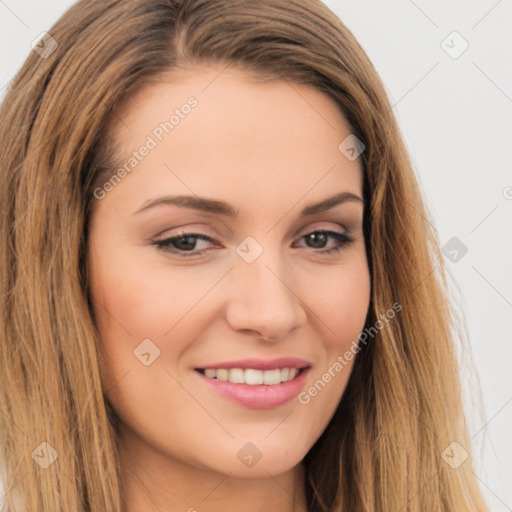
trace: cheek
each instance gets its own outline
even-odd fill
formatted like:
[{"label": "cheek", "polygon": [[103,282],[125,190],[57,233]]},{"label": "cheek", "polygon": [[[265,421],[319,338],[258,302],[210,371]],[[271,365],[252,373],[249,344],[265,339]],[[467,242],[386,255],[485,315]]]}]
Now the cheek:
[{"label": "cheek", "polygon": [[[199,279],[197,269],[183,267],[174,269],[159,260],[149,262],[139,255],[144,251],[121,251],[113,244],[101,246],[103,251],[90,259],[91,296],[97,327],[100,335],[102,356],[100,360],[102,374],[106,388],[116,387],[116,393],[127,384],[126,379],[120,386],[116,385],[130,371],[129,380],[139,382],[137,389],[130,392],[133,400],[142,390],[169,388],[169,376],[164,372],[160,376],[165,382],[154,383],[155,376],[164,366],[177,367],[188,348],[201,336],[203,324],[208,322],[212,311],[206,311],[201,300],[219,279],[217,272],[207,271]],[[148,396],[141,398],[141,403],[147,403]],[[143,365],[149,358],[150,366]]]},{"label": "cheek", "polygon": [[311,374],[303,391],[298,397],[298,401],[313,415],[317,418],[318,436],[327,424],[344,392],[358,352],[358,338],[364,327],[370,301],[370,277],[366,259],[358,258],[342,269],[338,268],[329,279],[322,280],[323,286],[308,290],[309,303],[313,311],[317,330],[322,333],[323,351],[322,359]]},{"label": "cheek", "polygon": [[366,266],[358,271],[351,273],[345,277],[341,286],[330,291],[335,298],[332,302],[332,304],[336,303],[336,307],[329,306],[329,318],[333,319],[333,324],[332,328],[336,335],[336,342],[342,349],[346,343],[357,339],[364,326],[368,311],[370,300],[370,277]]},{"label": "cheek", "polygon": [[134,341],[152,337],[161,338],[178,323],[207,290],[207,282],[191,279],[189,274],[185,271],[167,269],[161,263],[149,264],[137,256],[137,251],[132,255],[121,255],[116,261],[116,258],[97,260],[96,265],[92,264],[91,279],[94,305],[99,329],[105,340],[120,335],[125,338],[130,338]]},{"label": "cheek", "polygon": [[363,330],[368,311],[370,300],[370,291],[371,287],[369,270],[365,257],[358,257],[343,266],[334,267],[331,274],[326,274],[313,287],[311,280],[308,280],[307,289],[303,292],[313,312],[314,322],[318,325],[318,329],[324,333],[323,339],[326,347],[330,352],[344,350],[353,340],[357,341],[359,334]]},{"label": "cheek", "polygon": [[[170,361],[177,362],[187,346],[187,340],[194,334],[186,331],[188,323],[180,321],[190,308],[196,294],[190,287],[186,287],[178,272],[174,273],[173,286],[169,288],[164,269],[144,265],[133,256],[105,257],[114,254],[105,250],[101,257],[91,261],[91,291],[97,326],[101,341],[101,354],[100,363],[103,386],[107,396],[117,413],[125,423],[137,426],[142,433],[148,426],[144,423],[146,417],[158,418],[169,429],[177,419],[171,414],[172,406],[187,401],[178,385],[174,385],[172,377],[164,370]],[[171,336],[164,335],[171,330]]]}]

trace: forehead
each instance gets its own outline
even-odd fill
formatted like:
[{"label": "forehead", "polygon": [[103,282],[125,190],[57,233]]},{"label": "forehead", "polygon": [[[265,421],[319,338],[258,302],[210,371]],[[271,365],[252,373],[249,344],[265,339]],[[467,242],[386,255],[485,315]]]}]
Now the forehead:
[{"label": "forehead", "polygon": [[284,80],[261,82],[240,70],[211,66],[178,71],[148,86],[123,102],[112,129],[120,161],[126,163],[142,146],[151,146],[118,188],[133,197],[154,195],[159,192],[194,193],[219,197],[236,195],[247,204],[261,197],[270,198],[275,194],[283,201],[298,200],[306,194],[312,199],[341,190],[362,194],[362,171],[360,159],[350,162],[339,149],[339,144],[351,134],[350,127],[334,100],[317,89]]}]

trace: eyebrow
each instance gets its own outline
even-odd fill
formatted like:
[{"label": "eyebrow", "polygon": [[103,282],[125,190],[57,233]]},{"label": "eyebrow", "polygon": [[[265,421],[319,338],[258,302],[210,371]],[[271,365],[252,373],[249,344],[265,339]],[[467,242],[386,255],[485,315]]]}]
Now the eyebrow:
[{"label": "eyebrow", "polygon": [[[165,196],[152,200],[146,201],[140,209],[135,212],[136,214],[162,204],[166,204],[189,208],[209,213],[233,218],[237,216],[238,212],[230,205],[222,201],[195,196],[177,195],[179,196]],[[341,192],[318,203],[307,206],[301,211],[299,217],[304,217],[309,216],[326,211],[340,204],[348,202],[360,202],[364,204],[365,201],[357,195],[350,192]]]}]

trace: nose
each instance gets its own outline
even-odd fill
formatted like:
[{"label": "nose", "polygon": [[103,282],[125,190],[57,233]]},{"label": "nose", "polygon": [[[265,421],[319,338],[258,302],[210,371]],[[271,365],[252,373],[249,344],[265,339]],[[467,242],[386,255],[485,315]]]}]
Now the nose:
[{"label": "nose", "polygon": [[232,329],[241,332],[262,338],[268,341],[278,341],[287,337],[295,329],[305,323],[306,315],[301,298],[294,289],[296,284],[292,275],[277,258],[270,258],[267,251],[251,263],[238,261],[231,273],[230,280],[231,286],[227,308],[227,320]]}]

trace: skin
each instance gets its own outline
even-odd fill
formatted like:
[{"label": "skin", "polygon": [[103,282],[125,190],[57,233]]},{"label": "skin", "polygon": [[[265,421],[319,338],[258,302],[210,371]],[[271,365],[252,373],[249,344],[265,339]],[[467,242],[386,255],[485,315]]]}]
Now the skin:
[{"label": "skin", "polygon": [[[199,103],[142,161],[100,200],[95,200],[90,229],[88,262],[94,314],[101,339],[101,369],[105,395],[120,419],[119,449],[129,512],[168,511],[288,511],[305,509],[303,458],[325,429],[343,393],[353,365],[353,359],[306,405],[295,399],[272,409],[256,409],[235,403],[209,389],[194,370],[197,366],[252,357],[266,359],[288,356],[304,358],[313,364],[304,387],[306,391],[351,345],[363,329],[370,299],[370,280],[362,230],[363,203],[351,200],[301,220],[299,213],[305,206],[322,201],[338,192],[350,192],[362,198],[362,171],[360,159],[349,161],[337,147],[352,131],[335,103],[327,95],[307,86],[278,81],[261,84],[239,70],[205,66],[181,71],[158,84],[147,86],[125,102],[112,129],[119,155],[128,158],[171,113],[193,95]],[[195,195],[225,201],[238,213],[232,218],[165,203],[136,213],[146,202],[167,194]],[[198,240],[191,247],[203,253],[187,258],[165,252],[151,242],[179,235],[181,231],[207,234],[214,242]],[[322,229],[348,234],[354,242],[329,254],[321,252],[338,245],[333,237],[316,243],[304,235]],[[234,250],[248,235],[255,239],[264,252],[249,264]],[[133,353],[145,338],[159,348],[161,354],[147,367]],[[242,464],[236,453],[250,441],[263,456],[252,468]]]}]

